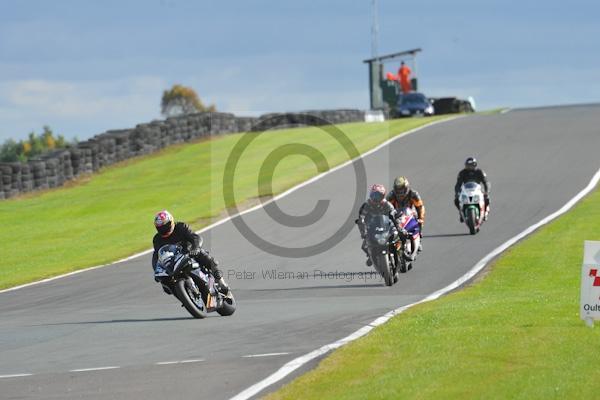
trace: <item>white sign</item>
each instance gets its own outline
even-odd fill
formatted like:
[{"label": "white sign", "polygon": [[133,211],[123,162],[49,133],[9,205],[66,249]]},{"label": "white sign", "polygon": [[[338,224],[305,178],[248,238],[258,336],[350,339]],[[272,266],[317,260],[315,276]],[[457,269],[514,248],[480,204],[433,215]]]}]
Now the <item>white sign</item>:
[{"label": "white sign", "polygon": [[593,327],[593,320],[600,320],[600,241],[585,241],[584,248],[584,258],[582,266],[581,283],[581,292],[580,317]]},{"label": "white sign", "polygon": [[366,110],[365,112],[365,116],[364,118],[367,123],[379,122],[383,122],[385,121],[385,117],[383,111],[379,110]]}]

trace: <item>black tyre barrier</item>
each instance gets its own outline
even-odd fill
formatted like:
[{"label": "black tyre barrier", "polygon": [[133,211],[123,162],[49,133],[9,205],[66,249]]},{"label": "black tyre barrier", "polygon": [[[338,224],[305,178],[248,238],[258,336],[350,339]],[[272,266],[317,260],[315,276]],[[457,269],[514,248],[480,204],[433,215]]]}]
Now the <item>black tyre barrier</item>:
[{"label": "black tyre barrier", "polygon": [[[171,145],[208,137],[226,134],[251,131],[263,121],[277,120],[273,116],[282,115],[289,115],[286,126],[293,127],[303,125],[302,115],[310,115],[333,124],[364,121],[364,111],[348,109],[346,110],[319,110],[305,111],[297,114],[277,113],[267,114],[260,117],[238,117],[230,113],[208,112],[175,117],[139,124],[130,129],[111,130],[93,137],[74,146],[48,152],[25,163],[0,163],[0,199],[7,199],[31,191],[58,187],[80,175],[93,173],[104,167],[135,157],[152,153]],[[261,129],[269,128],[262,124]]]}]

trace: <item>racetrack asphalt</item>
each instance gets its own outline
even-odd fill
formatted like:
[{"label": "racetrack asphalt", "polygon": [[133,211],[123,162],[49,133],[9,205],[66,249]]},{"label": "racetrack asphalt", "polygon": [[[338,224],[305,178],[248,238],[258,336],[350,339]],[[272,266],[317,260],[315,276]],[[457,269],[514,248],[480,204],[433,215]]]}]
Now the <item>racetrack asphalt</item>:
[{"label": "racetrack asphalt", "polygon": [[[293,258],[272,255],[248,242],[230,220],[203,234],[205,242],[218,261],[237,298],[239,308],[231,318],[212,315],[204,320],[194,320],[174,299],[164,294],[153,281],[149,255],[99,269],[0,294],[0,398],[5,399],[98,399],[229,398],[276,371],[286,362],[350,334],[390,310],[419,300],[457,279],[494,248],[562,206],[587,184],[600,165],[600,105],[586,105],[516,110],[504,114],[474,115],[431,126],[399,139],[364,158],[369,183],[391,183],[395,175],[407,175],[415,189],[419,191],[427,207],[424,249],[413,270],[401,275],[398,283],[389,289],[365,266],[358,233],[355,229],[323,254]],[[347,165],[277,200],[277,205],[288,214],[302,215],[311,211],[319,198],[330,202],[325,215],[313,225],[303,228],[284,227],[272,219],[262,207],[241,217],[260,237],[282,246],[302,247],[322,242],[357,212],[353,207],[356,185],[353,167]],[[492,183],[490,220],[472,237],[464,224],[460,224],[452,201],[454,182],[466,156],[475,155]],[[270,388],[268,392],[317,364],[315,360]]]}]

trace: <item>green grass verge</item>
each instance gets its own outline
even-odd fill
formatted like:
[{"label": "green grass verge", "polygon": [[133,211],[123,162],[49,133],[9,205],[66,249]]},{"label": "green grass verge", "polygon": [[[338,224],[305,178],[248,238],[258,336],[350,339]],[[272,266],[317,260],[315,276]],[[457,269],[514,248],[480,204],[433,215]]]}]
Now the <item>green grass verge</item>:
[{"label": "green grass verge", "polygon": [[585,399],[600,398],[600,329],[590,329],[579,318],[580,271],[583,255],[583,241],[600,239],[600,191],[596,190],[571,211],[506,252],[496,263],[486,277],[469,287],[432,302],[419,305],[392,319],[366,336],[336,351],[316,368],[271,395],[267,399],[564,399]]},{"label": "green grass verge", "polygon": [[[0,262],[0,289],[116,260],[150,247],[154,231],[152,219],[156,211],[167,207],[178,219],[191,222],[193,227],[200,228],[223,213],[226,206],[223,199],[222,182],[226,160],[241,134],[236,134],[190,144],[171,147],[153,155],[132,160],[107,168],[101,172],[63,188],[0,202],[0,218],[3,222],[0,236],[3,252]],[[285,144],[302,143],[316,147],[324,154],[329,168],[348,160],[347,154],[335,140],[319,129],[313,127],[269,132],[259,136],[241,157],[235,178],[235,194],[238,205],[260,194],[257,186],[259,166],[271,151]],[[394,120],[382,123],[361,123],[345,124],[338,126],[362,153],[395,135],[442,118],[429,118]],[[286,158],[275,168],[272,193],[279,193],[317,174],[317,167],[305,156],[295,155]],[[260,195],[267,194],[262,186]],[[327,169],[327,165],[318,166]]]}]

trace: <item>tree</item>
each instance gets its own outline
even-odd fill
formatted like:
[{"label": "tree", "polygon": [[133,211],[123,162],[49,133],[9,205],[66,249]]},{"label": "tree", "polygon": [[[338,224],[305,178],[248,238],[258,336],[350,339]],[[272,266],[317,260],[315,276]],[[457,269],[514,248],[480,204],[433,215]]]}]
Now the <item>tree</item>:
[{"label": "tree", "polygon": [[21,152],[20,143],[15,142],[13,139],[8,139],[0,148],[0,162],[14,162],[19,160],[19,155]]},{"label": "tree", "polygon": [[161,102],[161,112],[165,117],[189,114],[199,112],[211,111],[216,111],[214,104],[206,107],[202,102],[195,91],[191,88],[178,84],[174,84],[170,90],[164,90]]}]

